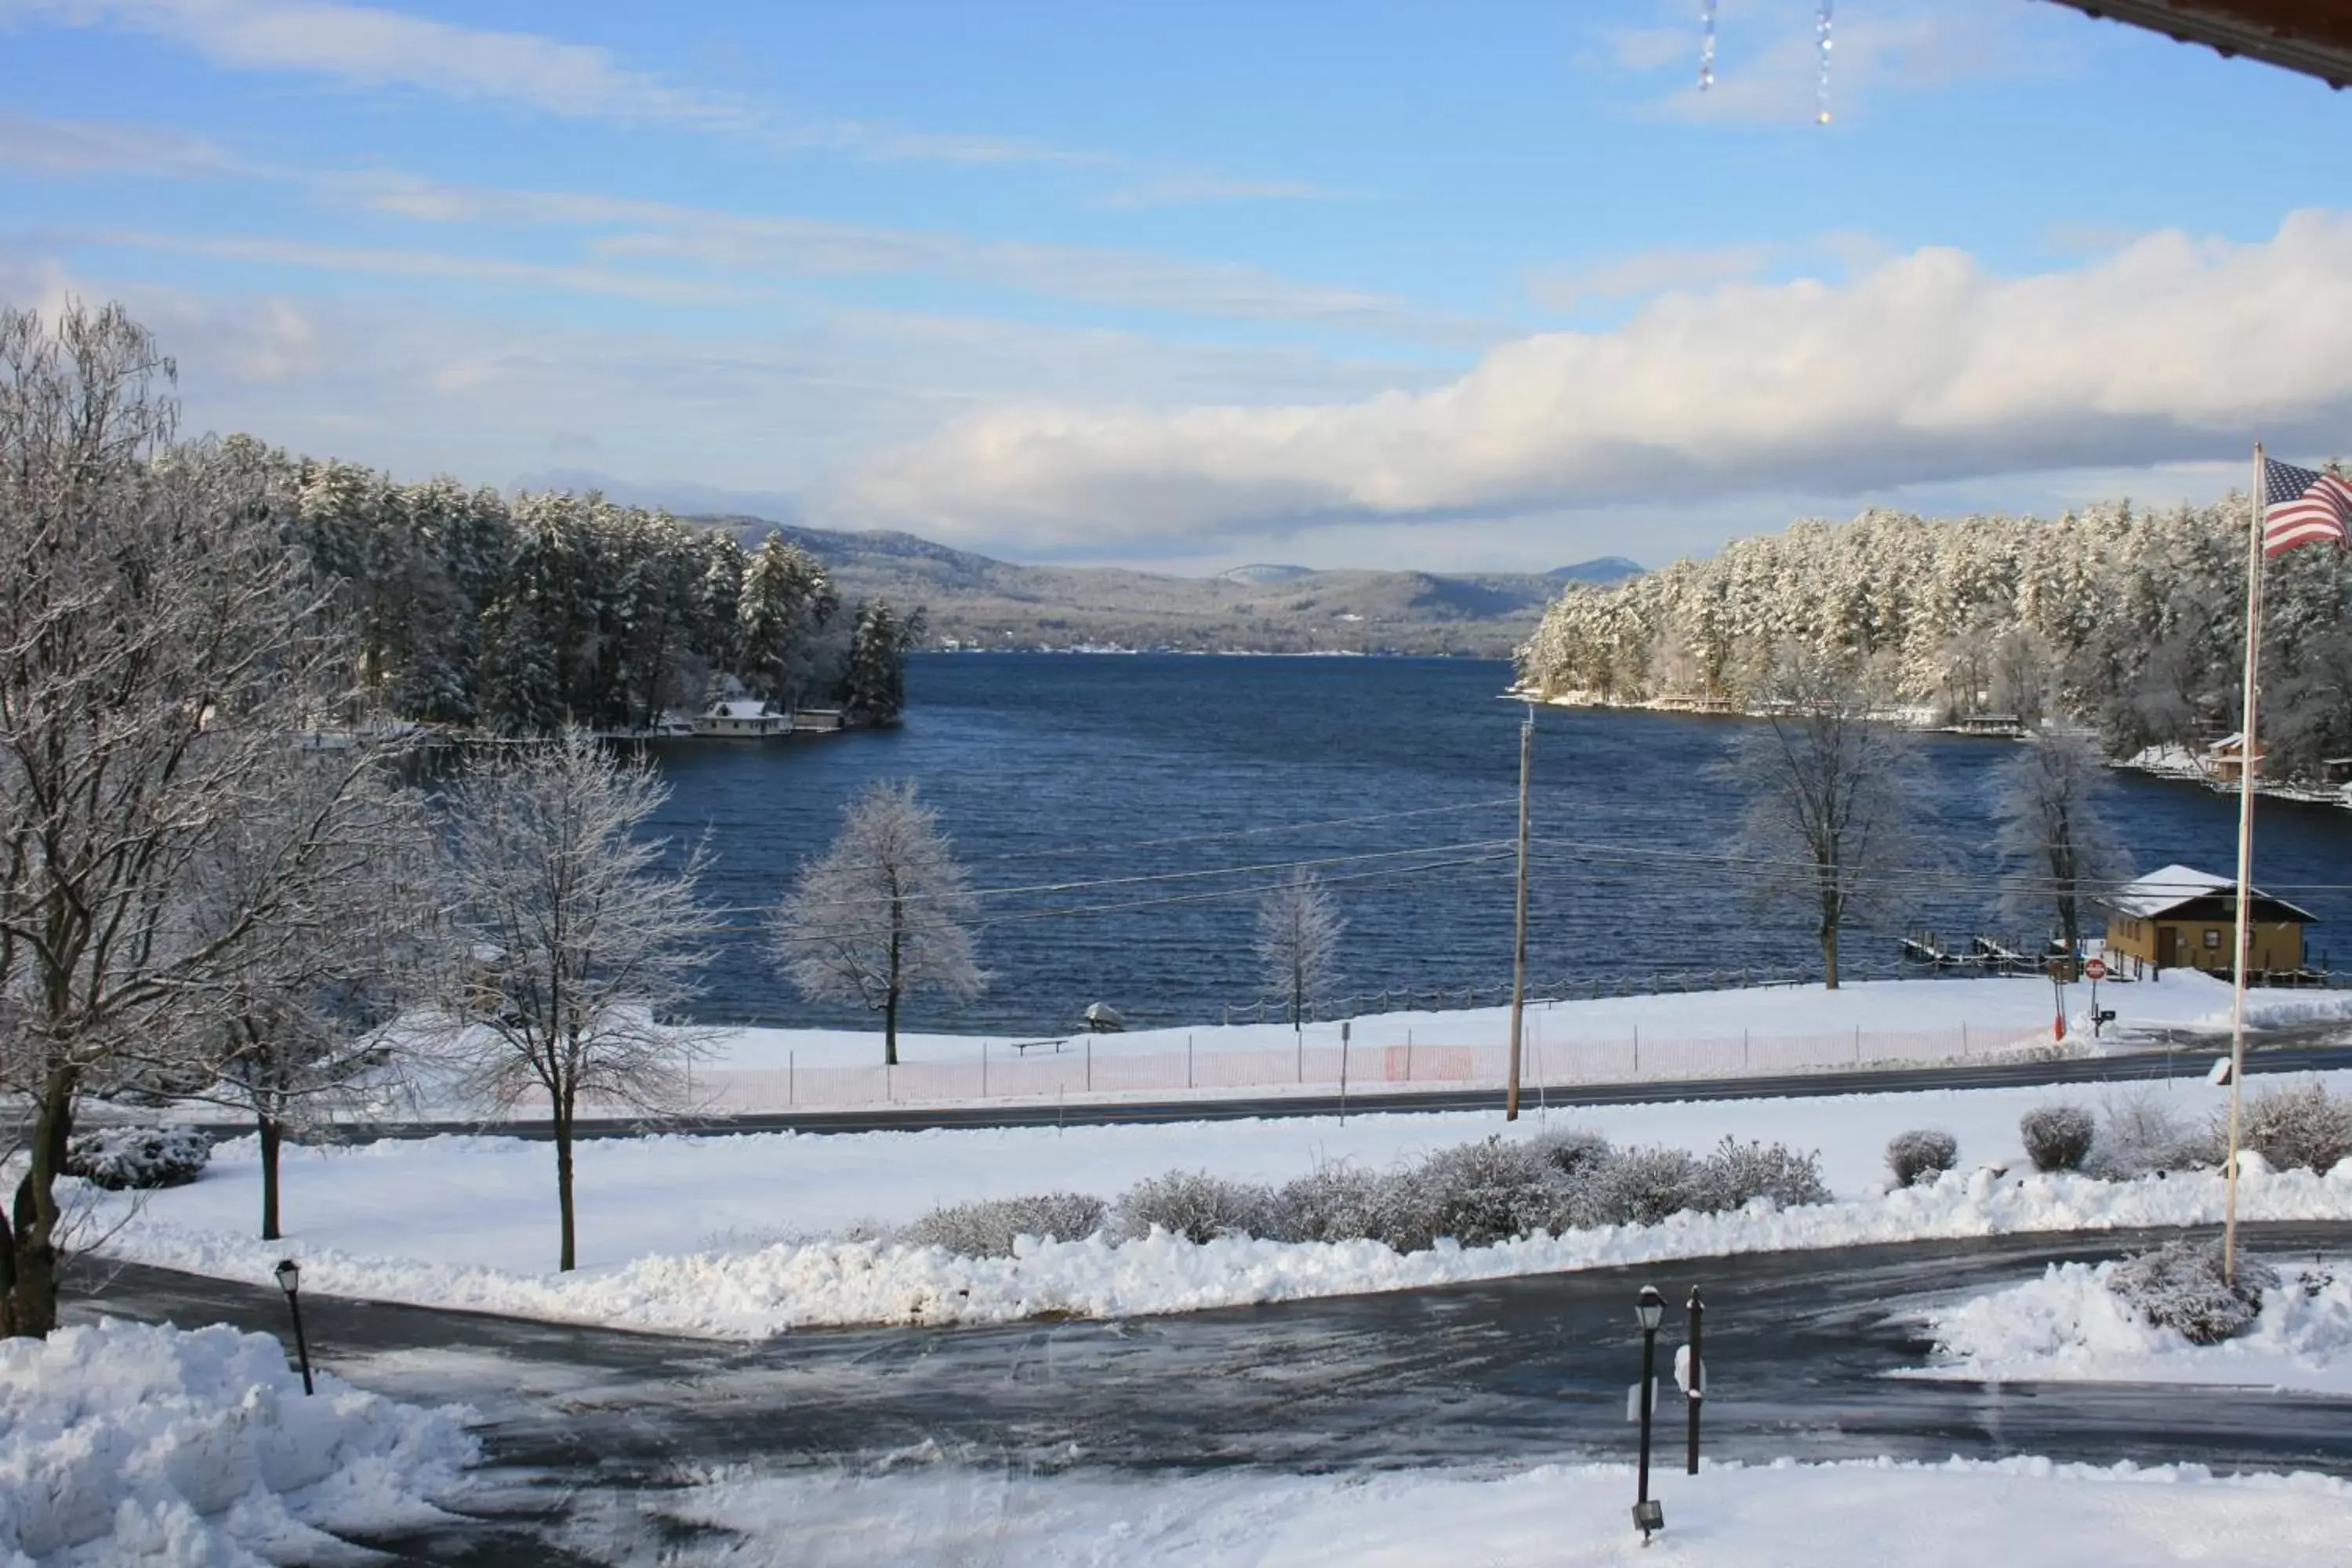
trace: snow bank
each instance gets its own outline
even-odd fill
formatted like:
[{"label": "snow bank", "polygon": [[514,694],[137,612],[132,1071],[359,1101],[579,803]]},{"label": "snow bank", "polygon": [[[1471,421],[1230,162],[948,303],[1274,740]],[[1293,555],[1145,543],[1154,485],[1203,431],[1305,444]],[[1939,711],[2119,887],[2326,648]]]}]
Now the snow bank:
[{"label": "snow bank", "polygon": [[[971,1258],[871,1240],[777,1244],[743,1251],[646,1257],[609,1268],[546,1276],[320,1248],[299,1249],[306,1278],[320,1291],[646,1329],[749,1339],[828,1323],[992,1323],[1045,1314],[1115,1317],[1432,1286],[1511,1276],[1731,1254],[2011,1233],[2211,1224],[2222,1217],[2222,1180],[2212,1173],[2117,1184],[2069,1175],[2004,1176],[1981,1170],[1870,1198],[1777,1212],[1762,1199],[1734,1214],[1679,1215],[1653,1226],[1616,1226],[1402,1255],[1377,1242],[1288,1244],[1234,1237],[1197,1245],[1161,1234],[1119,1245],[1099,1238],[1031,1244],[1012,1258]],[[106,1247],[116,1257],[259,1283],[285,1247],[151,1221],[127,1227]],[[2250,1169],[2241,1185],[2240,1216],[2248,1220],[2352,1220],[2352,1160],[2327,1175]]]},{"label": "snow bank", "polygon": [[2175,1330],[2152,1326],[2108,1287],[2114,1265],[2057,1264],[2037,1279],[1931,1310],[1924,1319],[1937,1343],[1933,1363],[1897,1375],[1981,1381],[2112,1381],[2228,1384],[2338,1394],[2352,1394],[2352,1262],[2337,1260],[2326,1264],[2279,1264],[2280,1284],[2266,1296],[2253,1327],[2242,1336],[2213,1346],[2194,1345]]},{"label": "snow bank", "polygon": [[2312,1564],[2338,1562],[2352,1533],[2352,1485],[2309,1474],[2217,1479],[2200,1468],[2088,1467],[2033,1460],[1707,1467],[1693,1479],[1674,1464],[1653,1472],[1668,1528],[1645,1552],[1629,1524],[1634,1477],[1629,1465],[1551,1465],[1507,1475],[1442,1470],[1308,1479],[1239,1470],[1140,1477],[967,1468],[919,1452],[879,1475],[718,1475],[649,1501],[655,1519],[614,1506],[605,1538],[677,1564],[860,1564],[881,1562],[992,1562],[1130,1568],[1297,1568],[1340,1563],[1365,1568],[1421,1568],[1427,1563],[1685,1564],[1692,1568],[1804,1568],[1865,1563],[1874,1568],[2084,1568],[2084,1564],[2221,1562]]},{"label": "snow bank", "polygon": [[426,1410],[393,1402],[321,1376],[317,1395],[306,1397],[277,1340],[218,1326],[193,1331],[108,1320],[58,1330],[47,1340],[0,1340],[0,1563],[121,1563],[220,1565],[314,1556],[337,1550],[320,1531],[387,1528],[438,1517],[427,1499],[448,1489],[478,1452],[459,1409]]}]

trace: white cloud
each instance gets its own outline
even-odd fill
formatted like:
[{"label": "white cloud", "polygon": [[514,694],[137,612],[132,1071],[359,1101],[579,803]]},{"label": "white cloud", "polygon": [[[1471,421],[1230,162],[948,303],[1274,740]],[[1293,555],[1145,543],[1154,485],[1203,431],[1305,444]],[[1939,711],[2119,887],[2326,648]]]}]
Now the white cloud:
[{"label": "white cloud", "polygon": [[0,115],[0,168],[47,177],[76,177],[101,174],[147,174],[179,176],[258,173],[203,138],[168,128],[126,122],[52,121]]},{"label": "white cloud", "polygon": [[752,298],[749,290],[722,284],[655,277],[604,268],[548,266],[496,258],[375,247],[350,247],[260,237],[168,234],[135,231],[110,231],[72,237],[74,243],[329,270],[420,279],[487,282],[675,304],[731,303]]},{"label": "white cloud", "polygon": [[1554,310],[1571,310],[1596,301],[1615,300],[1654,293],[1710,286],[1752,277],[1771,263],[1786,248],[1771,243],[1748,242],[1703,251],[1661,247],[1579,268],[1549,268],[1537,270],[1527,279],[1529,295]]},{"label": "white cloud", "polygon": [[1837,495],[1931,480],[2221,458],[2263,428],[2283,441],[2352,426],[2352,216],[2294,214],[2268,242],[2224,245],[2165,231],[2081,268],[2013,279],[1994,277],[1959,251],[1930,248],[1887,260],[1844,284],[1738,285],[1658,300],[1612,331],[1545,334],[1505,344],[1449,385],[1344,403],[1154,409],[1027,404],[976,411],[923,442],[872,463],[840,500],[843,513],[954,538],[1017,538],[1040,546],[1196,538],[1364,518],[1456,517],[1768,492]]},{"label": "white cloud", "polygon": [[1094,205],[1107,209],[1129,210],[1261,201],[1333,201],[1355,199],[1353,193],[1305,181],[1243,178],[1194,172],[1171,172],[1141,178],[1100,196]]}]

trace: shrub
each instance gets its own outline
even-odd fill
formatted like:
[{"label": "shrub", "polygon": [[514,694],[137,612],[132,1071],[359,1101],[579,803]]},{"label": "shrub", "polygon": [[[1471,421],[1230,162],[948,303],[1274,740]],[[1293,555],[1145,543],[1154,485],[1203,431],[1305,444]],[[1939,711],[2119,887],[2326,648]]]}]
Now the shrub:
[{"label": "shrub", "polygon": [[1570,1130],[1542,1133],[1528,1142],[1528,1147],[1562,1176],[1574,1177],[1588,1174],[1612,1155],[1612,1146],[1603,1135],[1586,1130]]},{"label": "shrub", "polygon": [[1178,1172],[1140,1182],[1118,1202],[1114,1229],[1122,1238],[1147,1237],[1154,1226],[1199,1244],[1227,1236],[1263,1236],[1270,1232],[1275,1195],[1263,1185],[1231,1182],[1202,1172]]},{"label": "shrub", "polygon": [[2220,1139],[2202,1138],[2189,1127],[2154,1087],[2144,1084],[2107,1093],[2086,1170],[2106,1180],[2130,1180],[2156,1172],[2195,1169],[2216,1163]]},{"label": "shrub", "polygon": [[1832,1195],[1821,1175],[1818,1153],[1800,1154],[1783,1143],[1739,1142],[1727,1136],[1699,1163],[1691,1206],[1704,1212],[1722,1212],[1739,1208],[1756,1197],[1769,1197],[1778,1207],[1786,1208],[1827,1203]]},{"label": "shrub", "polygon": [[194,1182],[207,1164],[213,1145],[204,1133],[186,1127],[111,1127],[97,1129],[73,1136],[68,1142],[64,1172],[111,1190],[164,1188]]},{"label": "shrub", "polygon": [[1066,1192],[1019,1197],[978,1201],[936,1208],[907,1226],[898,1238],[913,1246],[937,1247],[961,1256],[978,1258],[1013,1256],[1015,1238],[1024,1235],[1055,1241],[1079,1240],[1101,1229],[1107,1208],[1102,1199]]},{"label": "shrub", "polygon": [[[2305,1168],[2324,1174],[2352,1153],[2352,1100],[2330,1096],[2323,1084],[2313,1082],[2297,1089],[2264,1089],[2243,1105],[2240,1145],[2258,1152],[2273,1169]],[[2226,1145],[2226,1122],[2221,1142]]]},{"label": "shrub", "polygon": [[1400,1187],[1390,1239],[1402,1251],[1432,1246],[1437,1237],[1451,1237],[1465,1247],[1477,1247],[1561,1225],[1561,1181],[1549,1159],[1528,1143],[1493,1138],[1434,1152],[1396,1178]]},{"label": "shrub", "polygon": [[2074,1105],[2053,1105],[2032,1109],[2021,1119],[2020,1129],[2025,1150],[2037,1171],[2047,1173],[2080,1170],[2093,1146],[2095,1125],[2091,1112]]},{"label": "shrub", "polygon": [[1394,1229],[1399,1184],[1394,1178],[1384,1178],[1342,1162],[1319,1163],[1314,1171],[1286,1184],[1274,1194],[1268,1237],[1286,1242],[1335,1242],[1368,1239],[1387,1240]]},{"label": "shrub", "polygon": [[1930,1181],[1957,1164],[1958,1144],[1952,1134],[1939,1130],[1916,1130],[1899,1134],[1888,1143],[1886,1157],[1897,1185],[1906,1187]]},{"label": "shrub", "polygon": [[1701,1163],[1684,1150],[1657,1147],[1622,1149],[1600,1163],[1570,1194],[1570,1208],[1577,1225],[1653,1224],[1683,1210],[1696,1206],[1701,1191]]},{"label": "shrub", "polygon": [[2155,1325],[2176,1330],[2195,1344],[2213,1344],[2236,1336],[2252,1325],[2260,1310],[2264,1291],[2277,1285],[2275,1271],[2258,1260],[2240,1254],[2235,1286],[2224,1282],[2221,1244],[2214,1242],[2179,1241],[2120,1261],[2109,1274],[2109,1289]]}]

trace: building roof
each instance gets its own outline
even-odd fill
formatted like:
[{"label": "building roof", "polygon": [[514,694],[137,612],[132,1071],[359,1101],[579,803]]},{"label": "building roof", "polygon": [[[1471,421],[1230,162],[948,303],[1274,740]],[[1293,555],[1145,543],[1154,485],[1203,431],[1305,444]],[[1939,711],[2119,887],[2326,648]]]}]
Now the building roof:
[{"label": "building roof", "polygon": [[[2235,897],[2235,879],[2175,863],[2124,884],[2100,901],[2120,913],[2134,919],[2156,919],[2173,910],[2205,898],[2216,896]],[[2285,910],[2306,922],[2316,922],[2317,916],[2253,888],[2252,896]]]},{"label": "building roof", "polygon": [[2352,82],[2352,12],[2338,0],[2057,0],[2095,17],[2103,16],[2166,34],[2178,41],[2207,45],[2225,56],[2242,55],[2319,79],[2338,89]]},{"label": "building roof", "polygon": [[782,716],[773,712],[766,700],[755,699],[721,699],[712,702],[706,713],[706,717],[747,720]]}]

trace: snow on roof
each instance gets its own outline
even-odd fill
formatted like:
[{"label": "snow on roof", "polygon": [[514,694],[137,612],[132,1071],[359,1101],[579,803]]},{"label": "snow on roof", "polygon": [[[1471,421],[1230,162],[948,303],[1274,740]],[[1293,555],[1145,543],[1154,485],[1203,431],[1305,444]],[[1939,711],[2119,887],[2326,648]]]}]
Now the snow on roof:
[{"label": "snow on roof", "polygon": [[[2121,914],[2137,919],[2151,919],[2196,900],[2216,894],[2234,895],[2235,879],[2175,863],[2122,885],[2104,901]],[[2252,896],[2281,905],[2306,920],[2315,921],[2317,917],[2253,888]]]},{"label": "snow on roof", "polygon": [[765,700],[755,699],[722,699],[713,702],[708,711],[709,718],[754,719],[771,716],[770,706]]}]

